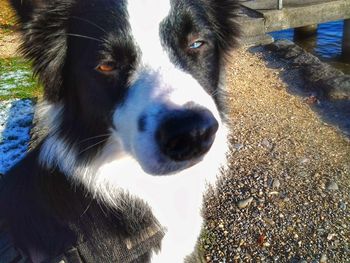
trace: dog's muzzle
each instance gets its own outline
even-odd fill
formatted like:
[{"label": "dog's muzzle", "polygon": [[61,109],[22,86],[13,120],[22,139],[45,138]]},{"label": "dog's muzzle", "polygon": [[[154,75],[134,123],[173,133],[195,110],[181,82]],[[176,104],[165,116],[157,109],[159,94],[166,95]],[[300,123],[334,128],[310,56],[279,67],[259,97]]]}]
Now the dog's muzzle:
[{"label": "dog's muzzle", "polygon": [[199,158],[209,151],[214,141],[216,132],[217,132],[219,125],[217,121],[211,112],[204,108],[196,107],[198,108],[172,110],[164,116],[159,125],[156,132],[156,140],[162,153],[170,159],[177,162],[191,160]]}]

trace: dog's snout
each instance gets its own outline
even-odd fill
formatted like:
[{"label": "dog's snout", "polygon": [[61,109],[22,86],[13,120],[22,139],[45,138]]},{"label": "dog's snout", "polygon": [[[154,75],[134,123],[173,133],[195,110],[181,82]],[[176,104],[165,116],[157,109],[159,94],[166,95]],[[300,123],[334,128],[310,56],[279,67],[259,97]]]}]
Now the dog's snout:
[{"label": "dog's snout", "polygon": [[193,109],[187,110],[176,110],[169,113],[160,124],[156,133],[156,139],[162,153],[174,161],[183,161],[198,158],[208,152],[215,139],[215,135],[218,129],[219,124],[215,118],[209,110],[201,108]]}]

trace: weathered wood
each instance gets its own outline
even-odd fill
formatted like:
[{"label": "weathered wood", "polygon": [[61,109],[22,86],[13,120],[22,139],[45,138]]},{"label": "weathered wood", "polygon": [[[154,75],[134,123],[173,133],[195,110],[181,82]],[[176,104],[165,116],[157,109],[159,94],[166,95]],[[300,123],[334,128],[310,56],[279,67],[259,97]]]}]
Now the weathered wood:
[{"label": "weathered wood", "polygon": [[275,31],[292,28],[303,27],[337,20],[350,19],[350,0],[283,0],[283,9],[279,11],[276,7],[276,0],[261,0],[259,1],[248,1],[240,3],[244,9],[248,9],[251,13],[245,12],[241,19],[241,26],[244,37],[248,37],[257,36],[256,32],[258,31],[260,35]]}]

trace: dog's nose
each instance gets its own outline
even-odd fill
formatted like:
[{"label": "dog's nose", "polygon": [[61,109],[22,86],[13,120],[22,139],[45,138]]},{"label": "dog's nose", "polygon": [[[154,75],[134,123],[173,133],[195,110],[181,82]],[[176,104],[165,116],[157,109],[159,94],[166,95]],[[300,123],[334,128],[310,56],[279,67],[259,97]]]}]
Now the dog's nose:
[{"label": "dog's nose", "polygon": [[209,110],[201,108],[192,109],[186,110],[174,110],[168,113],[167,115],[160,124],[156,133],[156,139],[163,154],[175,161],[183,161],[197,158],[208,152],[214,141],[216,133],[218,129],[218,122]]}]

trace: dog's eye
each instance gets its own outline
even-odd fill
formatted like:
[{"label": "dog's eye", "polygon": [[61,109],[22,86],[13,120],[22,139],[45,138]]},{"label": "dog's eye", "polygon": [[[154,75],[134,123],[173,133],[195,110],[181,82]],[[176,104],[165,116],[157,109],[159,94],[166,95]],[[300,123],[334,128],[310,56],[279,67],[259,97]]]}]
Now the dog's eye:
[{"label": "dog's eye", "polygon": [[96,68],[96,70],[97,70],[103,73],[108,73],[114,71],[116,68],[115,64],[111,63],[103,63],[99,64]]},{"label": "dog's eye", "polygon": [[201,48],[204,44],[205,46],[205,42],[201,40],[198,40],[194,42],[189,45],[189,49],[193,50]]}]

